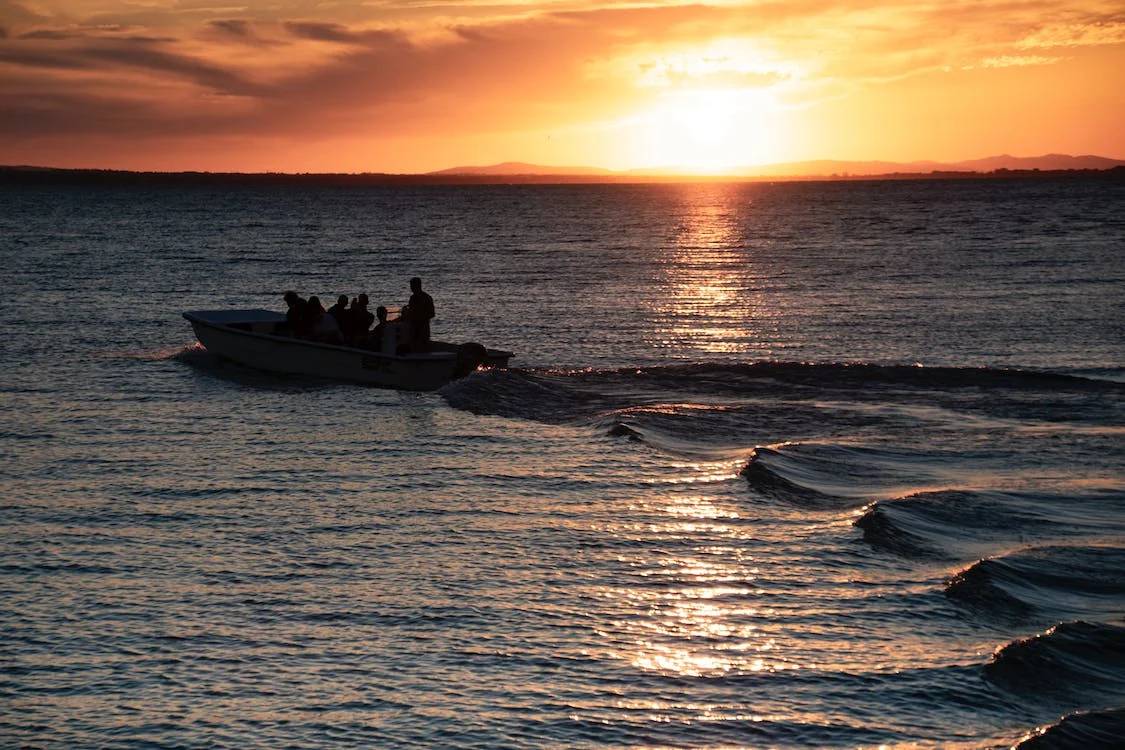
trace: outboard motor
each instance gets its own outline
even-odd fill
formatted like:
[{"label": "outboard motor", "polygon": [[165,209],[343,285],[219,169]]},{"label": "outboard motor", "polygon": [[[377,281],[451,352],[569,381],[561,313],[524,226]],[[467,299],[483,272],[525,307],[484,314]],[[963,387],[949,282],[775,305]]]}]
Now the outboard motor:
[{"label": "outboard motor", "polygon": [[468,342],[460,345],[457,350],[456,371],[456,377],[464,377],[471,373],[487,361],[487,349],[482,345],[475,342]]}]

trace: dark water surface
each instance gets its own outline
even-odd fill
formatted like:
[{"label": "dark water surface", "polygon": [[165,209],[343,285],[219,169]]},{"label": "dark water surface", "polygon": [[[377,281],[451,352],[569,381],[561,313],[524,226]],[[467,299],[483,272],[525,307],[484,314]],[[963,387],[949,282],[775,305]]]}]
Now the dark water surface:
[{"label": "dark water surface", "polygon": [[[1125,185],[1103,180],[746,185],[330,188],[5,188],[0,194],[0,259],[5,269],[0,417],[0,744],[64,747],[1006,747],[1042,727],[1027,747],[1113,747],[1125,732]],[[280,292],[370,294],[374,303],[403,304],[413,274],[422,275],[437,303],[436,336],[514,349],[516,370],[479,372],[430,395],[279,378],[217,362],[196,346],[181,310],[280,306]]]}]

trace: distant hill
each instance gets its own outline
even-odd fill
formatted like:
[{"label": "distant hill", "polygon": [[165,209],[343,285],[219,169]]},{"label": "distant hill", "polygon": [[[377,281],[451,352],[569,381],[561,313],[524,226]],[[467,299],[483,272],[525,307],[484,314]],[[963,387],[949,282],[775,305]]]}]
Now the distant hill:
[{"label": "distant hill", "polygon": [[1018,157],[1003,155],[959,162],[949,165],[956,169],[963,169],[973,171],[992,171],[1000,169],[1028,169],[1051,170],[1080,169],[1108,169],[1125,164],[1125,160],[1119,160],[1093,155],[1084,155],[1048,154],[1036,157]]},{"label": "distant hill", "polygon": [[487,175],[491,176],[512,175],[610,175],[615,173],[611,170],[596,167],[574,166],[553,166],[541,165],[519,162],[505,162],[497,164],[484,166],[460,166],[427,173],[426,174],[436,176],[471,175]]},{"label": "distant hill", "polygon": [[931,171],[954,168],[931,161],[921,161],[905,163],[884,161],[811,160],[798,162],[780,163],[738,168],[735,173],[742,176],[771,176],[775,177],[846,175],[861,176],[900,173],[927,173]]},{"label": "distant hill", "polygon": [[[1125,161],[1094,155],[1049,154],[1035,157],[1019,157],[1004,155],[954,162],[921,161],[905,162],[879,161],[817,160],[780,163],[735,168],[723,173],[728,176],[761,177],[802,177],[844,175],[855,176],[869,176],[899,174],[920,174],[934,172],[992,172],[998,170],[1059,170],[1108,169],[1118,166],[1125,166]],[[474,175],[504,176],[539,175],[555,175],[652,176],[690,174],[690,170],[672,166],[619,171],[583,166],[551,166],[517,162],[506,162],[492,165],[455,167],[428,173],[435,176]]]}]

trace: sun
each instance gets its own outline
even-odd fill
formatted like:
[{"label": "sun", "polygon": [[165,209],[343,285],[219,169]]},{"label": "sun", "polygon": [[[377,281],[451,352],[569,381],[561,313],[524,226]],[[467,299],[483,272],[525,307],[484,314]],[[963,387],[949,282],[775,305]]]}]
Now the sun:
[{"label": "sun", "polygon": [[770,129],[771,100],[761,90],[729,89],[703,89],[666,92],[652,108],[637,118],[637,140],[635,144],[638,160],[648,167],[668,167],[680,172],[700,174],[722,174],[738,167],[767,161],[777,136]]}]

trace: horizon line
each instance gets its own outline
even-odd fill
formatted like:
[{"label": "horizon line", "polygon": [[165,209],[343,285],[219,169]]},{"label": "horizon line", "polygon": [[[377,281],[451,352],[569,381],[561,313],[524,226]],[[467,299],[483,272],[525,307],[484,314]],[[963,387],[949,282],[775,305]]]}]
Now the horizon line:
[{"label": "horizon line", "polygon": [[1010,177],[1107,175],[1125,171],[1124,163],[1110,166],[1045,169],[1037,168],[1001,168],[983,171],[938,169],[927,171],[898,171],[875,173],[781,174],[651,173],[633,174],[626,172],[586,173],[546,172],[524,173],[436,172],[416,173],[362,172],[248,172],[192,170],[137,170],[102,168],[77,168],[28,165],[0,165],[0,178],[66,177],[143,178],[186,178],[246,180],[364,180],[424,184],[504,184],[508,183],[571,184],[629,184],[695,182],[734,183],[741,182],[815,182],[898,181],[948,179],[990,179]]},{"label": "horizon line", "polygon": [[[0,165],[5,172],[42,173],[56,172],[151,175],[195,175],[243,177],[334,177],[403,179],[493,178],[500,181],[515,178],[565,178],[570,183],[582,178],[592,181],[650,180],[682,180],[731,181],[785,179],[835,179],[924,177],[928,175],[989,175],[995,172],[1032,171],[1107,171],[1125,164],[1125,160],[1096,154],[1072,154],[1053,152],[1035,156],[1014,156],[1009,153],[957,161],[861,159],[815,159],[736,166],[720,170],[672,166],[617,169],[584,165],[549,165],[511,160],[483,165],[463,165],[419,172],[356,171],[220,171],[197,169],[127,169],[111,167],[81,167],[22,164]],[[1074,165],[1030,165],[1045,160],[1074,162]],[[1080,164],[1081,160],[1098,164]]]}]

